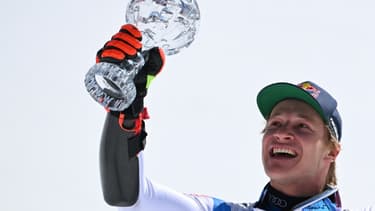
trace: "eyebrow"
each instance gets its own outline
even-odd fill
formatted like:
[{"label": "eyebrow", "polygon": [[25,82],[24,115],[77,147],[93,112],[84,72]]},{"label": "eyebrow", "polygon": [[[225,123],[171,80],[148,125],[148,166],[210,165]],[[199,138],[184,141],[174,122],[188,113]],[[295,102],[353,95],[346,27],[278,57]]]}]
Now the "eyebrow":
[{"label": "eyebrow", "polygon": [[[312,121],[315,120],[310,116],[312,115],[307,115],[303,113],[297,113],[297,116],[300,118]],[[272,113],[272,115],[270,115],[268,119],[278,116],[283,115],[281,114],[285,112],[275,112],[277,113]]]}]

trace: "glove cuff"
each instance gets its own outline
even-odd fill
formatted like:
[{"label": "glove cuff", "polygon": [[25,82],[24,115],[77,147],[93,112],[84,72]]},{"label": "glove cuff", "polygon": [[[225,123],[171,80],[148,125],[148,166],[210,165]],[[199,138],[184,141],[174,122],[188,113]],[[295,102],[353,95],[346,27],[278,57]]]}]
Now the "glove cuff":
[{"label": "glove cuff", "polygon": [[150,118],[146,107],[138,114],[137,118],[133,119],[135,118],[132,116],[128,117],[126,114],[121,112],[119,115],[119,119],[118,121],[120,128],[127,132],[133,133],[136,135],[140,134],[140,133],[142,130],[144,124],[143,120],[148,119]]}]

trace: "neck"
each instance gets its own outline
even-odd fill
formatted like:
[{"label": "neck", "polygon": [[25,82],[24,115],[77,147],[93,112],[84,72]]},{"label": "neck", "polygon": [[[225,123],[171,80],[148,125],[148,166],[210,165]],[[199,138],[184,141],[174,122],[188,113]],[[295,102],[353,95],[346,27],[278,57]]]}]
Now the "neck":
[{"label": "neck", "polygon": [[311,182],[307,182],[305,181],[301,183],[297,181],[291,181],[290,183],[286,182],[283,182],[271,181],[270,184],[272,187],[287,195],[291,196],[302,197],[306,197],[314,195],[319,193],[323,191],[324,187],[325,187],[324,182],[315,182],[317,181]]},{"label": "neck", "polygon": [[288,211],[298,204],[306,200],[309,197],[299,197],[291,196],[281,192],[273,187],[272,187],[271,183],[267,184],[262,193],[260,200],[257,202],[256,207],[266,210],[281,211]]}]

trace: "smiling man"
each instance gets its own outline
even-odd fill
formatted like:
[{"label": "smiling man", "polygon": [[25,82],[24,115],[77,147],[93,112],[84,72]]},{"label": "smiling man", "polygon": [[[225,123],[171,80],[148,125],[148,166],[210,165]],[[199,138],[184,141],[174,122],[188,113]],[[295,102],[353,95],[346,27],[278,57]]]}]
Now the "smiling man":
[{"label": "smiling man", "polygon": [[[147,111],[143,106],[143,100],[147,93],[151,81],[162,69],[164,62],[163,51],[157,47],[147,51],[148,59],[143,67],[134,78],[137,91],[137,95],[133,103],[123,111],[108,111],[103,133],[100,153],[102,185],[105,200],[109,205],[117,206],[120,211],[148,211],[152,210],[171,211],[240,211],[263,210],[281,211],[298,210],[311,210],[332,211],[343,210],[336,185],[335,162],[340,150],[340,143],[342,131],[342,125],[341,118],[337,109],[337,102],[329,93],[315,83],[308,81],[297,85],[283,82],[271,84],[259,91],[257,98],[257,105],[266,122],[263,132],[262,147],[262,157],[264,169],[270,180],[261,193],[259,200],[253,203],[235,203],[208,196],[180,193],[149,180],[144,173],[143,164],[143,151],[147,134],[145,128],[145,120],[148,116]],[[98,51],[97,62],[110,62],[120,66],[125,59],[133,59],[135,52],[141,52],[141,39],[140,34],[134,26],[124,25],[119,32],[120,36],[115,36]]]},{"label": "smiling man", "polygon": [[317,205],[321,207],[323,206],[334,210],[341,206],[338,194],[335,189],[336,184],[335,165],[336,158],[340,151],[341,125],[341,118],[337,110],[337,102],[330,94],[316,84],[308,81],[297,85],[283,82],[272,84],[262,89],[259,93],[257,99],[258,106],[262,114],[267,121],[264,131],[262,146],[262,154],[264,170],[270,179],[270,183],[264,188],[266,193],[257,204],[258,207],[268,210],[290,210],[298,204],[303,202],[307,199],[325,192],[326,191],[331,193],[331,197],[320,201]]}]

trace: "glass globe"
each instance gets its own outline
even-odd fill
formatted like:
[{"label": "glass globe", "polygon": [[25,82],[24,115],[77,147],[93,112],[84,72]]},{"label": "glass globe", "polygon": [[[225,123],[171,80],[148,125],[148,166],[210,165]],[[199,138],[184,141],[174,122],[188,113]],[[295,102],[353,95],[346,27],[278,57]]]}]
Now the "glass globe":
[{"label": "glass globe", "polygon": [[178,53],[181,49],[189,46],[193,41],[199,27],[200,13],[197,2],[194,0],[131,0],[128,5],[126,11],[126,22],[135,25],[142,32],[143,38],[142,42],[143,44],[143,49],[146,50],[156,46],[161,47],[167,55],[172,55]]}]

